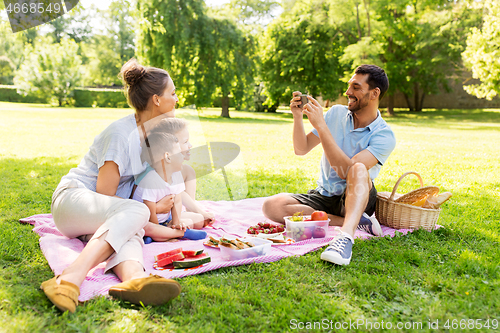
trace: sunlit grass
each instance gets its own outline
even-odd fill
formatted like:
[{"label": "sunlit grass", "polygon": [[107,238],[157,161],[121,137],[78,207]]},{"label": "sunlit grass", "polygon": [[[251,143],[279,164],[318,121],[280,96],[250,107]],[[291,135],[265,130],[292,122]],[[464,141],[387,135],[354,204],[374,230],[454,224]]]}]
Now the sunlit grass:
[{"label": "sunlit grass", "polygon": [[[352,264],[346,267],[333,266],[319,260],[321,250],[301,257],[287,258],[278,262],[226,268],[200,275],[181,279],[183,294],[166,306],[142,308],[102,298],[94,299],[79,307],[74,315],[61,315],[38,289],[40,283],[52,276],[31,227],[18,223],[19,218],[50,211],[50,197],[60,178],[79,162],[97,134],[113,121],[131,113],[130,109],[90,109],[48,108],[43,105],[0,103],[0,265],[0,331],[78,332],[82,331],[141,332],[221,332],[271,332],[294,331],[290,321],[345,321],[362,319],[374,322],[422,322],[425,332],[429,320],[444,323],[449,319],[500,319],[500,249],[500,148],[500,112],[496,110],[434,110],[421,113],[400,112],[394,117],[386,119],[396,134],[397,146],[374,183],[380,191],[390,191],[402,173],[412,170],[422,175],[425,185],[435,185],[455,195],[444,205],[438,222],[443,228],[431,233],[419,231],[409,235],[355,242]],[[290,114],[269,114],[231,111],[232,119],[219,119],[220,110],[203,109],[198,114],[201,123],[195,123],[195,116],[181,110],[177,113],[190,119],[192,141],[196,147],[214,141],[234,142],[241,148],[242,164],[231,172],[248,184],[248,197],[268,196],[280,192],[303,192],[315,186],[322,151],[320,146],[304,157],[295,156],[292,147],[292,119]],[[222,174],[218,171],[198,180],[199,199],[223,200],[227,194]],[[419,186],[415,176],[408,176],[397,190],[403,193]],[[312,127],[306,122],[307,131]]]}]

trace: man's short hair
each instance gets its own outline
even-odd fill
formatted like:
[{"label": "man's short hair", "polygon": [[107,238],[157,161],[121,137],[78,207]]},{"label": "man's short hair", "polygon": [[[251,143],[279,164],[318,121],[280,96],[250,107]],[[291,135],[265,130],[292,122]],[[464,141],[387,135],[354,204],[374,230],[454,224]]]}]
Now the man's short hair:
[{"label": "man's short hair", "polygon": [[360,75],[368,74],[367,82],[369,86],[370,90],[374,89],[378,87],[380,89],[379,102],[385,94],[389,87],[389,81],[385,71],[381,68],[375,65],[369,65],[365,64],[357,67],[354,74],[362,74]]}]

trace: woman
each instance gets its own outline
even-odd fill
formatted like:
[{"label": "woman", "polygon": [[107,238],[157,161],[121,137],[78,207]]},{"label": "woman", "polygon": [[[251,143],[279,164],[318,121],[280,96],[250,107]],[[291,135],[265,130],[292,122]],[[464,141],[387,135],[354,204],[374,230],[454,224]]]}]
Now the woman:
[{"label": "woman", "polygon": [[[76,260],[59,275],[50,280],[44,282],[41,286],[48,298],[62,311],[74,312],[78,303],[79,289],[89,270],[107,259],[105,272],[111,270],[124,282],[110,288],[109,295],[137,304],[162,304],[179,295],[182,288],[177,282],[154,275],[147,276],[144,270],[142,249],[144,232],[143,227],[148,223],[150,212],[144,204],[129,199],[132,189],[137,162],[133,159],[129,139],[132,133],[148,121],[160,116],[174,116],[175,106],[178,101],[172,79],[165,70],[140,65],[133,58],[123,66],[121,72],[127,94],[129,104],[135,109],[135,113],[113,123],[95,138],[94,142],[80,164],[63,177],[53,195],[51,208],[56,226],[63,235],[71,238],[92,235],[86,246]],[[173,204],[173,197],[166,197],[157,203],[159,212],[169,212]]]}]

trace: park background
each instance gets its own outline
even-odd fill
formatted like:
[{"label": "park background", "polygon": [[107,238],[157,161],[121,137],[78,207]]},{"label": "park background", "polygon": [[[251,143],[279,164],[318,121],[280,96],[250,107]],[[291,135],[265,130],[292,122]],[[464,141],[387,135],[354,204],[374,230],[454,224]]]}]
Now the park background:
[{"label": "park background", "polygon": [[[354,321],[423,323],[423,330],[431,331],[426,323],[440,320],[440,330],[491,331],[500,318],[499,287],[500,198],[499,167],[500,117],[498,96],[500,76],[500,7],[497,1],[354,0],[286,1],[233,0],[222,3],[187,0],[112,2],[107,9],[81,5],[55,21],[13,35],[0,2],[0,84],[0,156],[0,311],[1,331],[138,331],[229,331],[262,332],[301,331],[290,326],[291,321]],[[268,196],[281,192],[305,192],[315,184],[322,149],[316,149],[304,157],[294,156],[291,141],[292,117],[285,112],[292,91],[301,90],[321,99],[325,106],[344,101],[342,95],[353,69],[361,63],[375,63],[386,69],[392,84],[381,110],[396,135],[398,145],[375,182],[380,191],[389,191],[401,174],[412,169],[420,173],[426,183],[454,193],[454,197],[444,205],[438,223],[445,227],[433,232],[417,231],[409,236],[356,241],[353,261],[349,267],[335,267],[319,260],[320,251],[274,263],[234,267],[180,280],[184,293],[166,306],[143,308],[102,297],[84,303],[73,316],[61,315],[38,289],[41,282],[53,276],[30,227],[17,223],[20,218],[50,211],[50,196],[62,176],[79,163],[95,136],[113,121],[129,114],[118,75],[121,65],[133,56],[143,63],[164,68],[172,74],[182,107],[196,105],[206,141],[225,141],[237,143],[244,154],[248,197]],[[199,187],[199,200],[218,200],[208,188]],[[401,193],[416,188],[418,182],[411,178],[400,186]]]}]

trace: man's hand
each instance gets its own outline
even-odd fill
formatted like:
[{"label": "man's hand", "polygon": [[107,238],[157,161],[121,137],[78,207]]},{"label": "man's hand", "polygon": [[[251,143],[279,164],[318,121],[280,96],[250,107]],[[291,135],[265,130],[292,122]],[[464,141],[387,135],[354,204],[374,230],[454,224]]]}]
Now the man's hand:
[{"label": "man's hand", "polygon": [[323,107],[312,97],[308,96],[309,101],[310,102],[305,105],[303,109],[303,113],[306,114],[312,126],[317,130],[324,126],[326,127],[326,123],[324,119],[323,111]]},{"label": "man's hand", "polygon": [[174,201],[175,195],[168,195],[159,200],[156,205],[156,213],[159,214],[167,214],[171,211],[174,204]]},{"label": "man's hand", "polygon": [[292,113],[294,117],[300,117],[302,120],[303,112],[303,108],[299,107],[301,106],[301,97],[300,99],[301,92],[297,91],[295,91],[294,93],[293,91],[293,96],[290,102],[290,108]]}]

